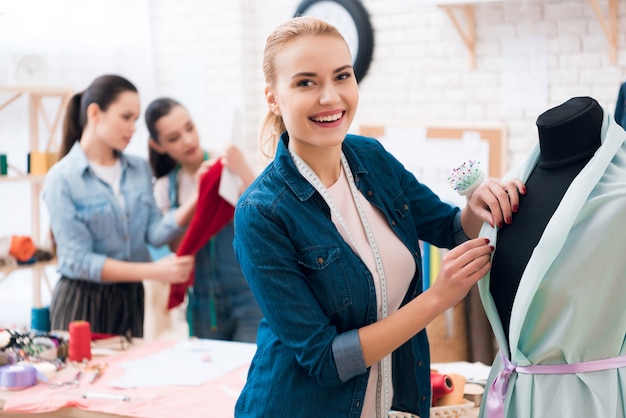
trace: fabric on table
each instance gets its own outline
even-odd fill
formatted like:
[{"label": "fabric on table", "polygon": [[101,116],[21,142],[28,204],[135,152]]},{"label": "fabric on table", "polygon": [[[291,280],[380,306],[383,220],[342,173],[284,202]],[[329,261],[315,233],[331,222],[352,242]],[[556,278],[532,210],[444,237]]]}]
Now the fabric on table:
[{"label": "fabric on table", "polygon": [[[81,409],[133,417],[168,418],[179,416],[189,418],[205,418],[209,412],[212,418],[232,418],[235,403],[246,378],[248,365],[238,368],[198,386],[165,386],[144,388],[116,389],[111,387],[109,383],[122,377],[125,371],[120,364],[154,355],[173,347],[178,341],[156,341],[150,344],[141,345],[102,360],[107,362],[108,366],[102,376],[92,384],[87,383],[87,378],[82,379],[80,387],[71,388],[50,389],[46,383],[40,383],[25,390],[12,393],[6,401],[3,411],[13,413],[42,413],[55,411],[67,407],[73,407]],[[83,399],[82,394],[86,392],[124,395],[130,398],[129,402],[107,399]],[[63,380],[68,376],[73,376],[73,370],[60,372],[52,381]],[[250,345],[249,358],[254,352],[254,345]],[[218,342],[224,344],[242,344],[244,343]]]}]

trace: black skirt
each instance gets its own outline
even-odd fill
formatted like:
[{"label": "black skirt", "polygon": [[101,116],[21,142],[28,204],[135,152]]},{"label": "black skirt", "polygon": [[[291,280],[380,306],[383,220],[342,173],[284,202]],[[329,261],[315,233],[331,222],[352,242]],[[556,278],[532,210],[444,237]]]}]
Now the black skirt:
[{"label": "black skirt", "polygon": [[143,337],[144,305],[144,290],[142,282],[104,284],[87,281],[61,277],[55,286],[50,307],[51,330],[68,330],[69,323],[75,320],[89,321],[92,333],[123,335],[130,335],[139,338]]}]

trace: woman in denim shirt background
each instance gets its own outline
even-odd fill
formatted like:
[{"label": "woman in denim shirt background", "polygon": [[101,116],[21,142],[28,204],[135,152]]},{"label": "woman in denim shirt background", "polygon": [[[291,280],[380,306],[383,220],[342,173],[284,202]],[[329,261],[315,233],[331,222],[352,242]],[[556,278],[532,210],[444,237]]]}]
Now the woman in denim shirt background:
[{"label": "woman in denim shirt background", "polygon": [[[144,118],[150,135],[149,161],[155,176],[154,194],[157,205],[162,211],[166,212],[186,201],[197,187],[196,172],[204,166],[208,169],[219,158],[225,167],[240,178],[239,195],[257,177],[237,146],[231,144],[222,152],[210,152],[203,150],[196,127],[187,109],[174,99],[162,97],[154,100],[147,107]],[[196,254],[194,273],[195,277],[193,287],[188,290],[187,316],[190,336],[206,338],[254,343],[262,314],[235,258],[232,243],[234,235],[233,223],[229,222]],[[175,251],[179,243],[171,243],[170,248]],[[156,283],[150,283],[153,288],[162,287]],[[164,306],[168,305],[166,300],[161,300]],[[155,289],[155,294],[159,293],[159,289]],[[169,292],[160,292],[165,295]]]},{"label": "woman in denim shirt background", "polygon": [[[456,305],[489,269],[492,248],[485,239],[475,239],[484,220],[502,226],[510,219],[524,185],[518,180],[504,182],[489,180],[478,187],[469,197],[464,211],[442,202],[430,189],[423,185],[375,140],[347,133],[356,111],[359,96],[348,45],[334,27],[312,17],[297,17],[278,27],[267,39],[264,53],[265,95],[269,110],[262,127],[260,138],[266,154],[275,158],[241,197],[235,212],[235,254],[264,314],[257,338],[257,350],[235,409],[235,417],[386,417],[391,409],[427,418],[431,401],[429,347],[424,327],[449,307]],[[419,239],[448,249],[433,287],[422,294]]]},{"label": "woman in denim shirt background", "polygon": [[181,235],[184,226],[189,223],[195,207],[195,200],[191,198],[186,205],[163,216],[155,203],[152,192],[152,175],[147,160],[122,153],[135,131],[135,123],[140,113],[140,102],[136,87],[126,79],[116,75],[104,75],[95,79],[86,90],[73,96],[67,107],[59,162],[54,165],[45,177],[43,189],[43,199],[47,207],[58,260],[58,271],[62,275],[55,287],[50,308],[51,329],[67,330],[72,320],[85,320],[90,322],[92,333],[139,336],[143,336],[144,294],[142,280],[151,279],[168,283],[185,282],[193,266],[194,256],[165,258],[151,263],[146,243],[159,246]]}]

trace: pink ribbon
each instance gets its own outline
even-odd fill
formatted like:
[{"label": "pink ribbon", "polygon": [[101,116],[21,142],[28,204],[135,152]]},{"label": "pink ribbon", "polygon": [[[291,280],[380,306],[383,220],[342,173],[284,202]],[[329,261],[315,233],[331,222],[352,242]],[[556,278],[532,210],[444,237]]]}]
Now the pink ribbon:
[{"label": "pink ribbon", "polygon": [[626,355],[612,358],[597,360],[568,364],[519,366],[511,361],[500,351],[503,367],[494,380],[487,393],[486,410],[488,418],[505,418],[504,407],[508,386],[509,379],[512,373],[516,372],[526,374],[566,374],[581,373],[614,369],[626,367]]}]

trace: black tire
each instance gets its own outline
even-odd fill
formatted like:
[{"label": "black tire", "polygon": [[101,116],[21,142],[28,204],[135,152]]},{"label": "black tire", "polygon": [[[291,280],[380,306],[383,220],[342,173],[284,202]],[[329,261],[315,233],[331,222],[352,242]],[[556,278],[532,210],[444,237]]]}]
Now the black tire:
[{"label": "black tire", "polygon": [[353,63],[354,71],[357,82],[360,82],[366,74],[368,70],[373,56],[374,42],[373,30],[368,13],[360,0],[303,0],[298,7],[294,14],[294,17],[303,15],[307,15],[307,10],[313,5],[322,1],[336,3],[345,9],[351,16],[356,26],[358,34],[358,50],[355,57],[353,57]]}]

